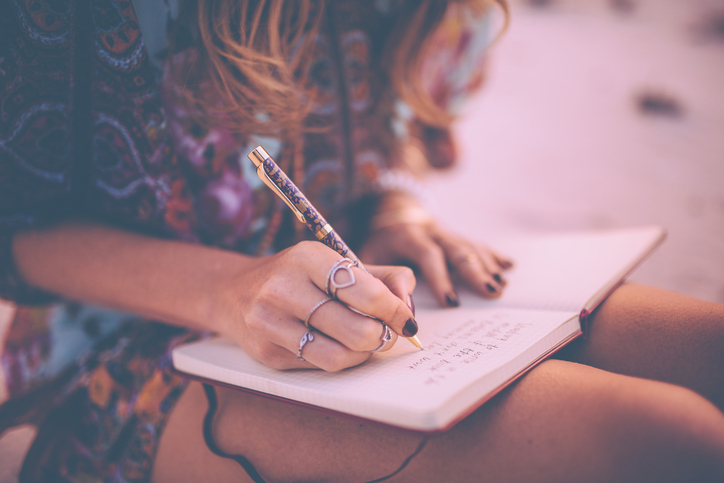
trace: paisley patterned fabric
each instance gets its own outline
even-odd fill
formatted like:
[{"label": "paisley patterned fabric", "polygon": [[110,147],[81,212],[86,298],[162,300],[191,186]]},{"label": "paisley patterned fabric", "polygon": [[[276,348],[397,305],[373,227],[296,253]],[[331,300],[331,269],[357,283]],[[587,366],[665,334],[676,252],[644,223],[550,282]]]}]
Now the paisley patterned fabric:
[{"label": "paisley patterned fabric", "polygon": [[[290,162],[292,149],[280,140],[203,127],[169,95],[177,88],[163,63],[162,35],[171,16],[138,17],[131,0],[9,0],[0,2],[0,296],[20,304],[0,353],[10,397],[0,408],[0,430],[29,420],[39,425],[39,435],[28,456],[23,475],[29,481],[147,481],[165,419],[187,383],[170,369],[169,349],[200,334],[96,308],[84,307],[57,300],[48,306],[53,297],[23,283],[15,270],[11,250],[12,235],[19,230],[79,215],[94,216],[127,229],[254,254],[266,253],[295,243],[303,231],[294,231],[290,214],[257,177],[245,154],[260,143],[283,166]],[[390,187],[382,183],[394,170],[417,121],[393,93],[380,66],[381,51],[395,19],[397,0],[340,0],[329,2],[320,34],[315,39],[310,81],[318,96],[311,115],[328,130],[305,135],[301,169],[292,170],[297,185],[346,240],[354,242],[349,218],[360,202]],[[487,31],[476,19],[449,18],[438,33],[424,74],[430,89],[442,105],[457,109],[479,82]],[[163,11],[167,11],[168,0],[141,0]],[[90,33],[90,46],[74,41]],[[88,93],[78,88],[83,79],[90,80]],[[144,29],[155,46],[150,51],[144,40]],[[193,59],[193,49],[173,54]],[[81,23],[83,9],[87,9],[88,24]],[[91,61],[79,63],[85,54]]]}]

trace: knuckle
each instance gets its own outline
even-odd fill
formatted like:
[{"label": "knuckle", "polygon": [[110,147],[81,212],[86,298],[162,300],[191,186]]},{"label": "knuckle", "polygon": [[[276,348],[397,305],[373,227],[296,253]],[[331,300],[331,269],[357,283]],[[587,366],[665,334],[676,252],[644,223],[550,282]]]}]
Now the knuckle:
[{"label": "knuckle", "polygon": [[371,320],[358,324],[356,324],[354,328],[355,333],[352,338],[353,342],[348,345],[349,349],[360,352],[373,349],[380,344],[375,345],[375,341],[380,341],[382,330],[380,324]]},{"label": "knuckle", "polygon": [[317,365],[328,372],[338,372],[348,367],[348,358],[346,352],[340,347],[332,347],[326,352]]},{"label": "knuckle", "polygon": [[308,253],[316,251],[320,246],[319,242],[308,240],[304,240],[299,242],[292,247],[295,249],[295,253],[308,254]]},{"label": "knuckle", "polygon": [[395,270],[393,274],[393,280],[397,283],[404,286],[411,286],[411,288],[414,288],[416,284],[416,278],[412,269],[406,266],[404,267],[395,267]]},{"label": "knuckle", "polygon": [[259,333],[265,329],[264,318],[262,314],[259,314],[259,308],[255,307],[249,315],[245,319],[245,324],[248,330],[254,333]]},{"label": "knuckle", "polygon": [[258,358],[263,362],[271,362],[273,358],[273,352],[270,347],[266,344],[257,344],[255,353]]},{"label": "knuckle", "polygon": [[264,343],[256,344],[254,351],[254,356],[261,362],[265,365],[272,368],[277,369],[281,369],[280,364],[280,359],[276,350],[271,345]]},{"label": "knuckle", "polygon": [[275,330],[278,330],[276,326],[268,315],[258,313],[245,319],[245,323],[249,338],[256,342],[258,345],[266,345],[271,338]]},{"label": "knuckle", "polygon": [[417,251],[416,258],[418,262],[437,263],[444,262],[445,258],[445,253],[443,249],[438,245],[434,243],[430,242],[431,243],[426,243]]},{"label": "knuckle", "polygon": [[257,304],[258,304],[267,309],[280,306],[282,304],[287,300],[289,291],[286,287],[287,283],[286,277],[275,274],[270,276],[262,282],[257,293]]},{"label": "knuckle", "polygon": [[305,240],[295,244],[280,252],[280,257],[283,257],[285,265],[292,264],[297,264],[306,260],[318,247],[319,243],[307,240]]},{"label": "knuckle", "polygon": [[405,280],[414,280],[415,278],[414,272],[410,267],[404,266],[400,266],[402,267],[396,267],[399,272],[399,276]]}]

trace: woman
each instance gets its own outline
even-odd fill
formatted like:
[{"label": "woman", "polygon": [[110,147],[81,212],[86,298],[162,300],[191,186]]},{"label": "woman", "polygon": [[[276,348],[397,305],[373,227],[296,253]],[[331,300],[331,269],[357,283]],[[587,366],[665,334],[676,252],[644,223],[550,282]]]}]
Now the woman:
[{"label": "woman", "polygon": [[[445,233],[422,213],[415,187],[403,174],[426,164],[449,164],[455,156],[447,129],[456,106],[479,84],[486,23],[487,1],[210,1],[189,2],[76,1],[16,2],[2,6],[2,162],[0,170],[2,295],[21,303],[1,354],[11,396],[0,414],[3,427],[31,420],[40,428],[20,478],[27,481],[83,480],[146,481],[246,481],[257,474],[266,480],[369,481],[399,472],[392,479],[423,481],[643,481],[720,480],[724,472],[724,355],[724,308],[660,290],[624,285],[596,311],[589,339],[569,348],[562,360],[549,360],[450,431],[433,437],[338,418],[218,388],[219,407],[205,443],[201,428],[208,403],[201,386],[172,373],[167,353],[176,344],[212,330],[233,337],[252,355],[270,367],[338,370],[363,363],[381,344],[380,325],[333,301],[316,309],[309,321],[319,335],[304,348],[304,361],[295,357],[308,313],[324,296],[325,278],[339,256],[318,242],[310,242],[271,192],[257,181],[245,154],[261,143],[364,259],[371,274],[358,272],[358,283],[339,291],[340,300],[385,322],[397,336],[417,333],[412,294],[416,281],[408,269],[373,264],[406,262],[418,267],[443,307],[459,304],[447,265],[483,297],[499,296],[509,260]],[[23,306],[52,300],[74,301],[43,309]]]}]

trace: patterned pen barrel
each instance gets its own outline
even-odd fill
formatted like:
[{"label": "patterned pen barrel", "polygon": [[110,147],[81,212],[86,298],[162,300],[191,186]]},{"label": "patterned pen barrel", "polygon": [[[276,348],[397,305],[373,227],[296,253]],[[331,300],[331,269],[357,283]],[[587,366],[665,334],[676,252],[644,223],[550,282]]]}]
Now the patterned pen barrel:
[{"label": "patterned pen barrel", "polygon": [[355,261],[359,267],[366,270],[359,259],[338,235],[324,218],[314,207],[292,181],[278,166],[262,146],[257,146],[248,156],[257,168],[257,174],[263,182],[279,196],[292,210],[300,221],[306,224],[317,239],[341,255]]},{"label": "patterned pen barrel", "polygon": [[[341,255],[355,262],[359,268],[367,271],[359,259],[333,229],[329,223],[324,219],[292,181],[278,166],[262,146],[257,146],[247,157],[255,164],[259,178],[287,204],[301,222],[305,224],[313,232],[317,239]],[[406,337],[415,347],[422,349],[421,344],[417,336]],[[364,316],[374,318],[370,315],[364,313],[353,307],[347,306],[353,311]],[[384,334],[390,334],[387,327],[383,322]]]}]

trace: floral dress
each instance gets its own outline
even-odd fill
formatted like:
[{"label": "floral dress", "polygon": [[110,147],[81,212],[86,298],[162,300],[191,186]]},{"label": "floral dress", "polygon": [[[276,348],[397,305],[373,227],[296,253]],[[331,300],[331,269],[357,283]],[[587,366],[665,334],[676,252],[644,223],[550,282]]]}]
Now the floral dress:
[{"label": "floral dress", "polygon": [[[10,249],[14,232],[77,216],[92,217],[129,230],[261,256],[292,244],[305,236],[275,197],[259,180],[245,155],[259,143],[293,173],[296,183],[344,237],[356,239],[348,221],[384,190],[406,188],[397,174],[402,148],[410,140],[416,120],[386,82],[378,59],[394,21],[398,0],[330,1],[314,47],[311,81],[319,95],[311,111],[331,129],[305,135],[300,166],[290,166],[293,148],[276,139],[201,127],[169,94],[175,87],[165,61],[167,23],[174,21],[176,6],[173,0],[9,0],[0,2],[0,296],[18,305],[0,348],[0,361],[10,398],[0,406],[0,430],[29,421],[40,428],[26,459],[21,481],[148,481],[164,423],[189,381],[172,370],[169,354],[175,345],[204,335],[122,313],[63,300],[25,284],[17,274]],[[442,104],[456,110],[480,81],[484,47],[487,42],[487,20],[448,15],[436,36],[425,69],[425,82]],[[436,146],[428,142],[428,156],[434,156]],[[174,55],[193,55],[191,49]]]}]

